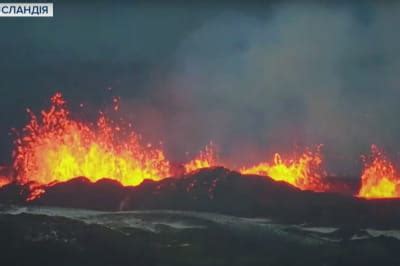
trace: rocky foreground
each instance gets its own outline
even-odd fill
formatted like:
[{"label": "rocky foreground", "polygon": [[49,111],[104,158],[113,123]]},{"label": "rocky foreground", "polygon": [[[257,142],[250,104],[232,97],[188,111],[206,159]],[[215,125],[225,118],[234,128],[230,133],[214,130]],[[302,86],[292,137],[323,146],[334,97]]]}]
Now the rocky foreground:
[{"label": "rocky foreground", "polygon": [[0,247],[2,251],[0,265],[218,265],[400,265],[400,257],[397,253],[400,247],[400,200],[364,200],[344,194],[301,191],[285,183],[258,176],[246,176],[221,168],[213,168],[200,171],[189,175],[156,182],[146,182],[136,187],[124,187],[117,183],[106,179],[93,184],[83,177],[49,187],[42,196],[29,203],[25,202],[26,188],[13,184],[0,188]]},{"label": "rocky foreground", "polygon": [[305,224],[280,224],[268,219],[244,218],[210,213],[179,211],[156,211],[110,212],[44,207],[35,207],[3,206],[0,216],[0,247],[2,251],[1,265],[141,265],[145,266],[160,265],[326,265],[399,265],[400,230],[353,229],[337,227],[317,227]]}]

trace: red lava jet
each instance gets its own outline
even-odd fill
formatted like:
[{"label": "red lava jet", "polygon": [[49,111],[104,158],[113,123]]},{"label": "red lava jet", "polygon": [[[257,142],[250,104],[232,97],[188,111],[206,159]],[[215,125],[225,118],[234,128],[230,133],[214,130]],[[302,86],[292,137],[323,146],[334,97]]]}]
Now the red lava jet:
[{"label": "red lava jet", "polygon": [[102,112],[95,124],[86,123],[72,119],[66,105],[65,101],[60,93],[56,93],[51,99],[51,107],[47,110],[43,110],[38,117],[28,109],[30,120],[23,130],[21,135],[15,142],[16,146],[14,162],[14,167],[17,173],[17,178],[20,183],[31,183],[37,185],[47,185],[69,180],[75,177],[82,176],[89,178],[93,182],[105,177],[113,179],[124,185],[138,185],[145,179],[159,180],[169,176],[169,163],[162,150],[149,144],[143,144],[139,135],[130,128],[123,127],[108,118]]},{"label": "red lava jet", "polygon": [[277,181],[284,181],[303,190],[310,190],[322,192],[328,190],[329,186],[324,182],[324,178],[326,178],[326,174],[321,165],[323,161],[319,145],[314,152],[309,149],[297,156],[289,156],[284,158],[278,153],[275,154],[272,162],[265,161],[250,167],[240,169],[241,174],[255,174],[268,176]]},{"label": "red lava jet", "polygon": [[371,145],[371,156],[367,157],[364,157],[364,169],[361,178],[361,187],[359,191],[357,196],[365,198],[400,198],[400,173],[398,169],[396,169],[394,165],[387,157],[376,145]]},{"label": "red lava jet", "polygon": [[195,158],[188,162],[184,164],[185,173],[187,173],[195,171],[199,169],[213,167],[218,165],[217,158],[217,154],[215,146],[213,143],[211,143],[207,145],[206,146]]},{"label": "red lava jet", "polygon": [[[30,120],[20,133],[15,141],[15,147],[13,159],[13,171],[19,184],[28,186],[31,191],[30,200],[37,198],[45,191],[46,187],[81,176],[87,177],[90,181],[95,182],[103,178],[109,178],[118,182],[125,186],[137,186],[146,179],[158,181],[168,177],[173,173],[170,161],[166,157],[162,148],[143,142],[141,136],[135,132],[130,123],[115,122],[101,111],[95,124],[72,119],[66,103],[61,93],[56,93],[51,99],[51,106],[37,114],[28,109]],[[313,149],[306,149],[302,154],[289,156],[276,153],[273,158],[248,167],[239,167],[238,171],[242,174],[253,174],[267,176],[277,181],[284,181],[302,190],[310,190],[319,192],[330,191],[330,186],[323,168],[323,158],[320,145]],[[365,159],[361,181],[362,185],[356,196],[366,198],[400,198],[400,175],[398,171],[380,150],[373,144],[372,149],[372,158],[368,163]],[[193,159],[183,164],[183,173],[188,173],[203,168],[225,165],[217,159],[217,154],[214,144],[210,143]],[[7,185],[13,180],[9,175],[3,175],[0,170],[0,187]],[[114,111],[119,112],[119,98],[114,98]]]}]

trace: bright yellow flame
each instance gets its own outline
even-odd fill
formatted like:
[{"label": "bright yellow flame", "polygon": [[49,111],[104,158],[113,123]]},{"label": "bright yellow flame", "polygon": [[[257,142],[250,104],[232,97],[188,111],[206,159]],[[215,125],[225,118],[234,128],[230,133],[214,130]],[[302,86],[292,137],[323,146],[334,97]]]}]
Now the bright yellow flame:
[{"label": "bright yellow flame", "polygon": [[293,159],[283,161],[280,154],[276,153],[272,164],[265,162],[259,164],[248,168],[243,168],[239,171],[243,174],[255,174],[268,176],[277,181],[284,181],[303,190],[325,191],[328,189],[328,185],[323,182],[323,178],[326,174],[321,170],[322,158],[318,147],[318,152],[306,151],[300,156]]},{"label": "bright yellow flame", "polygon": [[361,188],[357,196],[367,198],[396,198],[400,197],[400,176],[394,166],[378,148],[376,145],[372,145],[371,149],[372,151],[372,161],[368,163],[364,159],[364,168],[361,179]]},{"label": "bright yellow flame", "polygon": [[104,114],[101,114],[96,125],[87,124],[71,119],[61,94],[57,93],[52,98],[52,107],[47,111],[42,111],[40,120],[28,110],[31,116],[30,122],[24,129],[21,137],[17,139],[14,166],[18,174],[18,180],[23,183],[32,182],[44,185],[54,182],[66,181],[78,176],[84,176],[94,181],[107,177],[118,181],[124,185],[137,185],[145,179],[159,180],[169,176],[169,164],[162,151],[140,143],[140,138],[135,132],[122,132],[120,126],[107,119]]},{"label": "bright yellow flame", "polygon": [[185,170],[185,174],[199,169],[205,168],[212,167],[217,165],[217,162],[216,149],[213,143],[209,143],[202,151],[201,150],[198,156],[184,165]]},{"label": "bright yellow flame", "polygon": [[[54,183],[67,181],[75,177],[84,176],[93,182],[103,178],[110,178],[119,182],[124,185],[139,185],[144,179],[159,180],[170,176],[171,170],[170,164],[161,149],[142,144],[140,136],[134,132],[130,130],[131,126],[126,127],[109,119],[101,112],[96,124],[80,122],[71,118],[65,102],[61,94],[57,92],[51,99],[51,107],[37,116],[28,109],[31,119],[15,142],[16,146],[13,165],[17,175],[17,181],[23,184],[28,184],[32,191],[29,199],[33,199],[45,191],[40,185],[46,186]],[[329,187],[322,181],[325,174],[321,169],[322,158],[318,148],[317,152],[306,151],[300,156],[284,161],[279,154],[275,154],[273,163],[264,162],[249,168],[244,168],[239,171],[244,174],[256,174],[267,175],[278,181],[285,181],[303,190],[325,191]],[[215,146],[211,143],[195,158],[184,165],[185,173],[218,165]],[[114,112],[119,110],[119,98],[113,98]]]}]

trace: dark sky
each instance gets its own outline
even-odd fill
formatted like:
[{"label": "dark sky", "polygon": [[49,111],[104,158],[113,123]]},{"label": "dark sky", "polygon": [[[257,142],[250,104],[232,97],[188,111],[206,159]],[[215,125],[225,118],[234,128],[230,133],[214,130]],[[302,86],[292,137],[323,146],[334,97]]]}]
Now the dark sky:
[{"label": "dark sky", "polygon": [[176,2],[168,5],[150,1],[151,4],[116,2],[94,2],[90,4],[54,2],[54,18],[0,18],[0,94],[0,162],[8,163],[11,157],[12,139],[9,135],[11,127],[21,128],[26,121],[25,107],[38,110],[47,106],[48,98],[56,91],[61,91],[70,103],[72,111],[76,110],[79,103],[84,102],[93,113],[108,106],[114,94],[122,97],[122,113],[136,124],[136,128],[149,141],[164,141],[168,156],[175,160],[184,160],[186,152],[194,153],[211,140],[218,144],[223,158],[232,162],[253,162],[275,151],[289,151],[296,145],[326,144],[324,149],[332,171],[339,172],[356,171],[359,164],[359,154],[368,152],[370,144],[377,143],[396,156],[400,149],[400,119],[400,32],[400,5],[390,1],[369,2],[365,1],[325,4],[329,1],[294,3],[282,2],[242,4],[228,2],[195,4]]}]

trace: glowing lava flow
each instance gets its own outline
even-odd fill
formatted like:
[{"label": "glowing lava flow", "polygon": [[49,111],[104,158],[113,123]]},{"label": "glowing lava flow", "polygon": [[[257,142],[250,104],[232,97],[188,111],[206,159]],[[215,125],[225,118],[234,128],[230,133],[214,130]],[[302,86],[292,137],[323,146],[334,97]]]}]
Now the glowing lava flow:
[{"label": "glowing lava flow", "polygon": [[8,170],[9,170],[8,168],[4,166],[0,166],[0,188],[6,185],[7,185],[12,182],[12,178],[9,177],[11,176],[10,174]]},{"label": "glowing lava flow", "polygon": [[365,198],[395,198],[400,197],[400,176],[399,174],[393,165],[383,153],[378,149],[376,145],[372,145],[371,149],[372,151],[371,161],[368,163],[364,158],[364,168],[361,179],[361,187],[357,196]]},{"label": "glowing lava flow", "polygon": [[184,165],[185,173],[187,173],[200,169],[205,168],[212,167],[217,165],[217,161],[216,150],[215,146],[211,143],[210,143],[201,151],[197,157],[185,164]]},{"label": "glowing lava flow", "polygon": [[243,174],[255,174],[268,176],[277,181],[284,181],[303,190],[324,191],[328,190],[328,185],[322,181],[326,174],[321,168],[322,157],[319,149],[315,152],[308,150],[300,156],[293,159],[283,160],[282,159],[279,153],[275,153],[273,163],[263,162],[257,165],[247,168],[243,168],[239,171]]},{"label": "glowing lava flow", "polygon": [[34,183],[40,185],[45,185],[57,182],[66,181],[75,177],[82,176],[89,178],[93,182],[105,177],[116,180],[125,185],[137,185],[145,179],[159,180],[169,176],[169,163],[165,158],[164,153],[159,149],[154,148],[150,145],[141,145],[139,136],[135,132],[125,130],[101,114],[96,124],[88,124],[71,119],[64,100],[60,93],[56,93],[51,99],[51,109],[42,112],[39,118],[28,109],[31,118],[29,123],[25,127],[21,135],[15,142],[16,146],[14,161],[14,167],[17,173],[17,180],[21,183]]},{"label": "glowing lava flow", "polygon": [[0,188],[10,183],[11,182],[9,178],[2,176],[0,176]]}]

